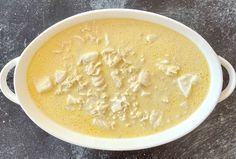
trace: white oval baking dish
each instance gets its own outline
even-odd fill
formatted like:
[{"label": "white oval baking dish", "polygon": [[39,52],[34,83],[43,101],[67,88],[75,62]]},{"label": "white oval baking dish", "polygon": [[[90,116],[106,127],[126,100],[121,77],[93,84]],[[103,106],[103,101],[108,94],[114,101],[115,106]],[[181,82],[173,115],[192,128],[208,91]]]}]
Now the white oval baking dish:
[{"label": "white oval baking dish", "polygon": [[[57,23],[46,30],[33,40],[23,52],[20,57],[15,58],[6,64],[2,70],[0,76],[0,87],[3,93],[7,98],[16,103],[19,104],[32,121],[48,133],[58,138],[67,142],[81,146],[98,149],[109,150],[134,150],[152,147],[164,144],[180,138],[193,130],[205,120],[213,110],[217,103],[228,97],[234,90],[236,83],[236,76],[233,67],[224,59],[216,55],[216,54],[209,44],[196,32],[184,25],[167,17],[152,13],[143,11],[127,9],[106,9],[102,10],[98,10],[82,13],[68,18]],[[68,129],[58,124],[51,120],[40,111],[31,98],[30,94],[29,94],[26,82],[26,71],[29,63],[34,54],[50,37],[63,30],[76,24],[86,21],[97,19],[104,19],[106,18],[129,18],[147,21],[165,26],[182,34],[194,42],[204,55],[209,65],[210,75],[211,80],[208,93],[204,101],[192,115],[184,121],[177,125],[165,131],[151,135],[142,137],[130,138],[104,138],[85,135]],[[7,74],[15,66],[14,81],[15,95],[9,88],[6,82]],[[221,66],[225,67],[229,75],[229,82],[226,88],[222,92],[222,87],[223,79]]]}]

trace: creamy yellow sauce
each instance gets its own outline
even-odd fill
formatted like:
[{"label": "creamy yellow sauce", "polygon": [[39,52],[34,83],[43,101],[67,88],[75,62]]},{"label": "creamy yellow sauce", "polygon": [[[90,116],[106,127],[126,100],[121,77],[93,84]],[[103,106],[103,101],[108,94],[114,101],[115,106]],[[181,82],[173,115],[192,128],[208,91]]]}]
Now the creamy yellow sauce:
[{"label": "creamy yellow sauce", "polygon": [[[59,33],[47,41],[35,54],[28,68],[27,77],[28,88],[32,98],[37,106],[51,119],[62,126],[87,135],[117,138],[143,136],[159,132],[172,127],[184,120],[196,110],[202,102],[207,94],[210,80],[208,66],[204,57],[198,48],[189,39],[178,33],[163,26],[143,21],[128,19],[105,19],[101,20],[91,21],[76,25]],[[89,64],[82,61],[80,64],[81,55],[92,52],[98,53],[97,59],[92,62],[93,66],[99,62],[102,64],[97,67],[102,71],[99,73],[103,80],[104,90],[99,92],[91,81],[92,75],[87,75],[85,69]],[[186,74],[197,75],[197,82],[193,83],[189,95],[185,97],[178,84],[178,80]],[[95,107],[99,109],[99,105],[93,104],[89,109],[85,102],[94,95],[99,99],[103,99],[106,106],[102,113],[94,114]],[[115,56],[121,59],[115,66],[109,66],[106,61],[103,53],[104,49],[112,49]],[[51,86],[41,92],[37,88],[39,81],[46,77],[51,80]],[[120,98],[124,95],[126,99],[122,101],[120,110],[113,112],[111,108],[115,97]],[[66,79],[77,76],[79,78],[73,82],[71,87],[63,91],[59,88]],[[148,74],[147,85],[139,84],[138,78],[142,69]],[[56,70],[60,70],[65,71],[64,79],[58,83],[55,82],[55,74]],[[120,80],[121,86],[117,87],[111,76],[112,71],[119,73],[116,75]],[[74,104],[67,101],[68,95],[81,100]],[[169,65],[177,67],[175,71],[168,73],[166,69]],[[138,86],[137,90],[134,91],[133,85]],[[78,86],[85,83],[84,89]],[[155,116],[150,117],[153,111]],[[92,95],[88,95],[89,90]]]}]

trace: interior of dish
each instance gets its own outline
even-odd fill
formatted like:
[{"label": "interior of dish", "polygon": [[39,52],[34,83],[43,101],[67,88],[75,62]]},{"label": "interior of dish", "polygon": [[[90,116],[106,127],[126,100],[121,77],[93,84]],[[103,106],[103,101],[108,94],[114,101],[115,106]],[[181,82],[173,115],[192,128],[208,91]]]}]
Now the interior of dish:
[{"label": "interior of dish", "polygon": [[27,75],[27,82],[30,94],[38,107],[50,118],[59,124],[78,132],[94,136],[112,137],[114,138],[143,136],[159,132],[167,129],[176,125],[185,119],[195,111],[202,102],[207,94],[210,80],[208,65],[204,57],[196,45],[191,41],[182,35],[172,30],[160,25],[138,20],[128,19],[104,19],[100,20],[90,21],[76,25],[57,34],[46,42],[35,54],[28,68]]}]

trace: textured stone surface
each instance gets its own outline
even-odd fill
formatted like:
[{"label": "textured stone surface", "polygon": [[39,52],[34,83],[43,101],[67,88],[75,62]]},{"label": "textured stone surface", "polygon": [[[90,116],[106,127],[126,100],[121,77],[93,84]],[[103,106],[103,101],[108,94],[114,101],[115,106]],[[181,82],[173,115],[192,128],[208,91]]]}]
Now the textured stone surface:
[{"label": "textured stone surface", "polygon": [[[19,56],[26,46],[39,34],[48,27],[65,18],[78,13],[94,9],[107,8],[132,8],[154,12],[170,17],[179,21],[194,29],[204,37],[211,45],[218,54],[224,57],[232,63],[236,69],[236,4],[235,0],[135,0],[53,0],[44,0],[40,1],[34,0],[0,0],[0,71],[7,62],[15,57]],[[97,158],[105,159],[112,158],[119,159],[124,158],[135,159],[139,158],[147,159],[151,158],[155,159],[192,158],[236,158],[236,93],[234,92],[232,96],[225,101],[219,104],[205,122],[192,132],[178,140],[165,145],[149,149],[139,151],[123,152],[114,152],[93,150],[69,144],[55,138],[49,135],[39,128],[30,120],[19,106],[11,102],[0,93],[0,159],[9,159],[22,158],[37,159],[41,158],[50,159]],[[12,88],[12,74],[9,78],[9,83]]]}]

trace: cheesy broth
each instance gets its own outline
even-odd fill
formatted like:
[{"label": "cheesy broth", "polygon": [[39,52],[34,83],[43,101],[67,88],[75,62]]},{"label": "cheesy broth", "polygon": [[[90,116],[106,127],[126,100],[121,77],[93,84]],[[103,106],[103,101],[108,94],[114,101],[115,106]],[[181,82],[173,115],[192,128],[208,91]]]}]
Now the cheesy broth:
[{"label": "cheesy broth", "polygon": [[204,57],[196,45],[184,36],[163,26],[143,21],[128,19],[105,19],[82,23],[74,26],[59,33],[47,41],[35,54],[28,68],[27,77],[28,88],[32,98],[41,111],[58,124],[75,131],[89,135],[115,138],[143,136],[163,131],[176,125],[187,118],[197,109],[204,99],[207,94],[210,80],[208,66]]}]

